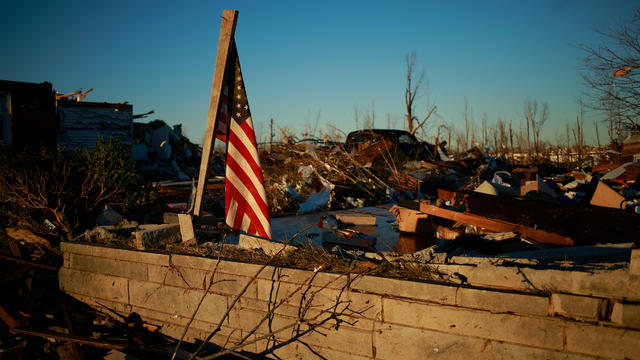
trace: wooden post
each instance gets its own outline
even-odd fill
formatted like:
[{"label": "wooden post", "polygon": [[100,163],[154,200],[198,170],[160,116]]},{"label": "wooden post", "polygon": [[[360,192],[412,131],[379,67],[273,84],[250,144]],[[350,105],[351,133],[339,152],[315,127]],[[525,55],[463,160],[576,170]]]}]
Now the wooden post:
[{"label": "wooden post", "polygon": [[200,169],[196,191],[194,211],[194,216],[200,216],[203,198],[206,187],[209,161],[215,140],[215,136],[218,125],[217,117],[221,98],[224,74],[226,67],[229,53],[234,37],[235,28],[237,21],[238,11],[234,10],[224,10],[223,12],[215,66],[207,121],[207,125],[203,142],[203,146]]}]

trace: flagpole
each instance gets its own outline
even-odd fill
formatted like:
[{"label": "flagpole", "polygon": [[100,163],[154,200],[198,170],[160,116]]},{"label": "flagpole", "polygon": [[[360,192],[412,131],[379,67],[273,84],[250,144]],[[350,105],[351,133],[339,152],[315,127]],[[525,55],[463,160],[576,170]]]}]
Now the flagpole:
[{"label": "flagpole", "polygon": [[215,136],[218,125],[218,114],[222,90],[223,80],[229,54],[234,35],[238,14],[238,10],[223,10],[221,26],[212,86],[207,121],[207,125],[204,138],[199,176],[196,191],[194,211],[194,216],[201,216],[202,202],[206,187],[209,163],[215,140]]}]

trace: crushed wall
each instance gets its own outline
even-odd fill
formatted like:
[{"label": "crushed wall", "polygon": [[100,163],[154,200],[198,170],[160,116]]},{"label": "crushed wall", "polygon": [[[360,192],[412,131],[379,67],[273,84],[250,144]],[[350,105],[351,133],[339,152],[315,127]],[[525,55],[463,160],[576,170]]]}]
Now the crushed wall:
[{"label": "crushed wall", "polygon": [[450,275],[451,283],[425,282],[290,269],[191,256],[117,249],[77,243],[63,243],[64,264],[59,273],[60,286],[65,292],[97,308],[107,307],[126,315],[136,311],[145,321],[162,326],[164,334],[179,338],[206,290],[215,268],[214,284],[204,299],[185,339],[189,341],[206,338],[242,289],[247,287],[212,341],[220,345],[232,346],[244,340],[244,350],[256,353],[271,352],[269,356],[283,358],[309,358],[324,357],[329,359],[520,358],[543,359],[640,358],[640,274],[629,273],[629,268],[586,272],[536,269],[512,266],[497,266],[486,263],[463,265],[439,265],[437,271]]},{"label": "crushed wall", "polygon": [[91,148],[95,147],[99,138],[113,139],[118,141],[125,146],[131,146],[133,142],[133,106],[128,104],[117,104],[84,102],[62,101],[58,103],[58,113],[60,124],[60,128],[58,136],[58,145],[71,149],[78,148]]}]

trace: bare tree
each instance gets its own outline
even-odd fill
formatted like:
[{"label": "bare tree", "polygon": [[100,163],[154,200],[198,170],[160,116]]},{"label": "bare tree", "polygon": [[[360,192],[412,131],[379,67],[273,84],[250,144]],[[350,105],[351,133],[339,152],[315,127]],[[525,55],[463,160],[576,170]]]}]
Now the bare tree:
[{"label": "bare tree", "polygon": [[570,131],[570,127],[568,123],[566,125],[566,132],[567,150],[567,161],[570,162],[571,160],[571,144]]},{"label": "bare tree", "polygon": [[359,124],[359,112],[360,112],[357,104],[355,105],[354,106],[354,112],[355,130],[360,129]]},{"label": "bare tree", "polygon": [[470,132],[469,111],[469,107],[467,98],[465,96],[464,109],[464,114],[463,114],[465,126],[465,132],[464,137],[465,135],[464,142],[465,150],[469,148],[469,136]]},{"label": "bare tree", "polygon": [[514,157],[513,134],[512,131],[512,123],[510,119],[508,126],[509,128],[509,132],[510,150],[510,154],[512,161]]},{"label": "bare tree", "polygon": [[375,128],[375,100],[371,100],[371,106],[366,108],[361,114],[363,121],[363,128],[366,129],[371,129]]},{"label": "bare tree", "polygon": [[576,144],[579,166],[582,162],[583,151],[584,139],[584,135],[583,131],[584,127],[584,107],[581,99],[579,102],[580,108],[579,113],[576,119],[576,127],[573,131],[574,143]]},{"label": "bare tree", "polygon": [[488,121],[486,112],[485,111],[482,115],[482,145],[483,151],[487,144],[487,140],[488,135],[487,122]]},{"label": "bare tree", "polygon": [[406,80],[405,99],[407,127],[408,131],[413,134],[426,123],[429,118],[434,114],[437,109],[438,108],[434,105],[427,104],[428,111],[427,114],[421,122],[415,113],[415,100],[422,87],[424,79],[424,71],[420,72],[420,75],[416,74],[416,56],[415,51],[405,55],[407,69],[406,74]]},{"label": "bare tree", "polygon": [[539,152],[540,139],[539,138],[541,129],[548,119],[549,115],[549,109],[547,103],[543,103],[541,111],[538,117],[538,105],[537,100],[533,100],[533,102],[529,99],[524,100],[524,113],[525,119],[527,123],[527,138],[529,141],[530,133],[531,132],[533,136],[533,142],[535,154],[537,156]]},{"label": "bare tree", "polygon": [[[615,130],[624,135],[631,131],[640,131],[639,121],[640,117],[640,88],[637,84],[640,80],[640,41],[640,9],[637,9],[632,18],[628,23],[613,27],[605,31],[597,31],[603,38],[605,44],[593,47],[589,46],[582,47],[586,54],[581,75],[588,88],[586,94],[588,99],[586,104],[589,108],[606,112],[612,128],[615,122]],[[613,141],[613,128],[609,133]]]}]

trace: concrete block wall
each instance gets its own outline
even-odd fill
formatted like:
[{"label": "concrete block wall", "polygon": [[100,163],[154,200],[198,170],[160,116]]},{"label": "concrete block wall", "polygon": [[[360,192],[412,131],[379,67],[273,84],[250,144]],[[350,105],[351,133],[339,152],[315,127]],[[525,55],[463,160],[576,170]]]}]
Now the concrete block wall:
[{"label": "concrete block wall", "polygon": [[202,340],[217,326],[229,306],[234,305],[211,341],[227,347],[242,345],[241,349],[278,358],[376,359],[477,358],[589,359],[598,358],[640,358],[640,334],[639,277],[625,269],[588,273],[486,265],[443,265],[433,270],[449,276],[454,282],[426,282],[291,269],[182,255],[117,249],[77,243],[63,243],[64,264],[59,273],[60,287],[69,294],[98,308],[106,306],[125,315],[135,311],[148,322],[162,326],[164,334],[179,338],[201,299],[202,303],[186,337],[187,341]]}]

